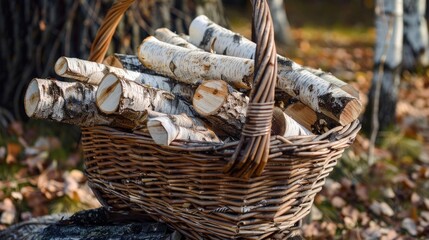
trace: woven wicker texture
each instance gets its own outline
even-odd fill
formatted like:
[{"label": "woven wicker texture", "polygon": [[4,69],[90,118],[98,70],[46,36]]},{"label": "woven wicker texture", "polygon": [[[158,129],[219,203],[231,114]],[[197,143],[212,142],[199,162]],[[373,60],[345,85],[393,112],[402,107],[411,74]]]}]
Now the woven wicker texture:
[{"label": "woven wicker texture", "polygon": [[[247,115],[246,123],[240,141],[224,144],[185,142],[176,141],[169,146],[157,146],[147,132],[129,132],[107,127],[82,128],[82,141],[85,158],[86,171],[90,185],[103,205],[122,210],[145,212],[156,219],[164,221],[191,239],[259,239],[274,236],[280,232],[289,232],[310,210],[315,196],[321,189],[327,176],[332,170],[343,152],[353,141],[360,128],[358,120],[344,127],[337,127],[322,135],[292,137],[270,136],[270,132],[276,74],[276,56],[271,19],[266,1],[253,0],[253,34],[258,46],[255,57],[255,80]],[[113,33],[123,13],[133,1],[119,0],[109,11],[91,48],[91,60],[101,61],[105,54]]]}]

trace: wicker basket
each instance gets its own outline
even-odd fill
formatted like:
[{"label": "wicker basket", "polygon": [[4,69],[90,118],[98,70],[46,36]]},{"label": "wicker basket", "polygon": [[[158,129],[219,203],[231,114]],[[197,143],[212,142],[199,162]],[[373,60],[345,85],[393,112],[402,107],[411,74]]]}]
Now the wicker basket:
[{"label": "wicker basket", "polygon": [[[85,158],[85,165],[89,183],[103,205],[120,210],[145,212],[153,218],[167,223],[191,239],[258,239],[276,236],[281,239],[286,237],[278,233],[287,233],[310,211],[315,195],[321,190],[326,178],[336,164],[343,152],[353,141],[360,128],[358,119],[346,126],[334,128],[322,135],[288,137],[270,136],[272,109],[276,76],[276,56],[271,19],[266,1],[254,0],[253,31],[258,46],[255,57],[255,91],[251,93],[251,103],[248,109],[246,122],[240,141],[219,145],[207,143],[185,142],[174,142],[169,146],[157,146],[147,132],[128,132],[123,130],[105,127],[82,128],[83,135],[82,141]],[[120,0],[115,3],[108,13],[92,46],[90,60],[102,61],[114,31],[121,17],[133,0]]]}]

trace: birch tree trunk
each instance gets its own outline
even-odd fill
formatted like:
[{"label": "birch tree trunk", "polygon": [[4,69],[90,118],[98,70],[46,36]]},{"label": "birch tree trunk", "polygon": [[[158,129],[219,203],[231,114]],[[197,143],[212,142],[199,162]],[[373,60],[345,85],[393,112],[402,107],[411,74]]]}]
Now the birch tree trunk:
[{"label": "birch tree trunk", "polygon": [[202,142],[221,142],[214,132],[202,126],[195,126],[193,121],[185,116],[179,116],[180,120],[172,121],[177,118],[165,116],[163,117],[159,117],[153,118],[148,120],[147,127],[149,132],[154,142],[160,145],[168,146],[172,141],[177,140],[197,141]]},{"label": "birch tree trunk", "polygon": [[292,37],[292,34],[290,25],[287,18],[285,9],[284,2],[283,0],[268,0],[268,2],[273,22],[275,36],[275,40],[279,43],[285,45],[290,46],[294,45],[294,41]]},{"label": "birch tree trunk", "polygon": [[169,92],[153,88],[130,81],[128,81],[123,78],[111,74],[106,76],[100,84],[96,94],[96,100],[98,108],[103,112],[107,114],[116,114],[133,121],[139,127],[144,126],[148,119],[148,110],[169,114],[178,114],[183,113],[193,117],[195,114],[189,105],[185,102],[177,98]]},{"label": "birch tree trunk", "polygon": [[130,121],[121,117],[111,117],[98,111],[95,101],[95,94],[97,87],[76,82],[62,82],[54,80],[40,79],[33,79],[28,86],[25,96],[25,110],[27,115],[32,118],[45,119],[81,126],[91,126],[104,125],[129,129],[133,128],[134,124]]},{"label": "birch tree trunk", "polygon": [[428,49],[428,32],[426,20],[424,16],[426,8],[426,0],[403,0],[404,12],[404,23],[403,56],[403,67],[406,69],[414,69],[419,61],[421,63],[424,65],[428,65],[429,61],[428,56],[429,56]]},{"label": "birch tree trunk", "polygon": [[202,80],[221,79],[227,82],[237,88],[242,89],[249,89],[252,82],[253,66],[253,61],[234,57],[223,56],[194,50],[187,49],[162,42],[153,37],[148,37],[143,41],[138,50],[138,56],[140,61],[147,67],[163,75],[170,77],[187,84],[197,84]]},{"label": "birch tree trunk", "polygon": [[[395,123],[395,117],[398,89],[400,78],[400,71],[402,59],[403,35],[403,0],[378,0],[376,7],[376,33],[377,31],[374,60],[374,74],[370,90],[368,96],[369,100],[364,117],[364,126],[366,131],[369,131],[369,127],[375,123],[371,120],[374,109],[378,109],[378,123],[371,128],[376,129],[383,130]],[[378,92],[377,85],[380,86]]]}]

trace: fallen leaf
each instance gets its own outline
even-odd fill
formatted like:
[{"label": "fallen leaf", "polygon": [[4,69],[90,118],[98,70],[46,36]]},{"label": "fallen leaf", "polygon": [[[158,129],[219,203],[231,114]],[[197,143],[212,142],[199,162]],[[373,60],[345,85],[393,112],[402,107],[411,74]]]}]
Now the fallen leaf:
[{"label": "fallen leaf", "polygon": [[411,203],[415,205],[416,205],[420,204],[421,200],[421,197],[415,192],[413,192],[411,196]]},{"label": "fallen leaf", "polygon": [[417,235],[417,228],[415,223],[412,219],[408,218],[405,218],[402,222],[402,228],[406,230],[410,235],[415,236]]},{"label": "fallen leaf", "polygon": [[313,205],[311,209],[310,216],[313,221],[317,221],[322,219],[323,218],[323,214],[322,213],[317,207]]},{"label": "fallen leaf", "polygon": [[7,146],[7,150],[6,163],[8,164],[12,164],[17,162],[17,158],[20,153],[22,149],[21,145],[16,143],[8,143]]},{"label": "fallen leaf", "polygon": [[393,198],[395,197],[395,193],[391,187],[386,187],[388,188],[384,188],[382,191],[384,197],[389,198]]},{"label": "fallen leaf", "polygon": [[367,201],[369,199],[368,195],[368,191],[366,186],[362,184],[358,184],[356,187],[356,191],[355,189],[356,194],[361,201]]},{"label": "fallen leaf", "polygon": [[6,148],[3,146],[1,146],[0,149],[0,161],[4,160],[6,156]]},{"label": "fallen leaf", "polygon": [[16,210],[15,206],[10,198],[5,198],[7,199],[4,199],[0,206],[0,209],[4,211],[3,212],[1,215],[0,222],[4,224],[10,225],[15,222],[16,216]]},{"label": "fallen leaf", "polygon": [[336,208],[343,208],[346,204],[345,200],[340,197],[336,196],[331,200],[332,205]]},{"label": "fallen leaf", "polygon": [[382,215],[389,216],[389,217],[394,215],[394,211],[392,209],[387,203],[383,202],[379,203],[381,202],[374,201],[370,206],[371,211],[372,211],[377,215],[381,216]]}]

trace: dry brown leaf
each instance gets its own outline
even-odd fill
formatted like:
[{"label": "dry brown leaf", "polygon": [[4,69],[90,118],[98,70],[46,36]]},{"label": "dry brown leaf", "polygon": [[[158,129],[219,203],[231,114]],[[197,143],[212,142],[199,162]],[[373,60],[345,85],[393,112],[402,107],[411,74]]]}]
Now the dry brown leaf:
[{"label": "dry brown leaf", "polygon": [[340,197],[339,196],[335,196],[331,201],[332,205],[336,208],[342,208],[346,205],[346,201]]},{"label": "dry brown leaf", "polygon": [[7,150],[6,163],[8,164],[12,164],[17,162],[18,155],[19,155],[22,149],[21,145],[16,143],[11,143],[11,142],[7,144]]},{"label": "dry brown leaf", "polygon": [[47,205],[48,200],[45,197],[41,191],[33,187],[27,186],[24,187],[20,189],[27,204],[32,210],[32,215],[35,216],[42,216],[48,214],[48,210]]},{"label": "dry brown leaf", "polygon": [[362,184],[360,184],[356,185],[356,187],[355,192],[359,200],[363,201],[367,201],[369,199],[368,195],[368,191],[366,186]]}]

